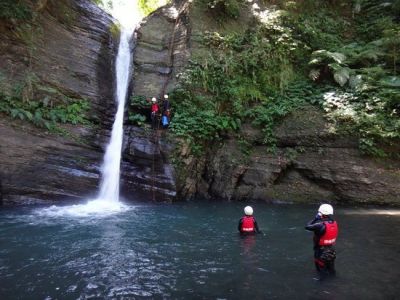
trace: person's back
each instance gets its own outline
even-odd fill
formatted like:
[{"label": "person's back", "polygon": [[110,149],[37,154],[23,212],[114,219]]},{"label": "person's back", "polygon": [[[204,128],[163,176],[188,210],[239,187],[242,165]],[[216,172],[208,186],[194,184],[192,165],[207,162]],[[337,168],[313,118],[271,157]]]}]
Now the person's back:
[{"label": "person's back", "polygon": [[238,226],[238,230],[241,234],[245,235],[250,234],[261,233],[261,232],[258,227],[257,221],[255,219],[253,215],[253,210],[251,206],[246,206],[244,209],[245,215],[239,221]]},{"label": "person's back", "polygon": [[331,273],[335,273],[334,264],[336,257],[336,252],[334,248],[338,234],[338,225],[336,221],[332,218],[333,213],[333,209],[331,205],[327,204],[322,204],[319,209],[317,216],[306,225],[304,229],[314,232],[313,242],[314,244],[314,258],[316,269],[319,271],[326,270]]}]

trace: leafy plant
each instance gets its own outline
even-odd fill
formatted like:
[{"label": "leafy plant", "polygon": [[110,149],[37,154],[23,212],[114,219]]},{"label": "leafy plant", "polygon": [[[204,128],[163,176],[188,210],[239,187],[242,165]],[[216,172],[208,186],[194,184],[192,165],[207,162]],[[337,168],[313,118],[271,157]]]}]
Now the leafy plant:
[{"label": "leafy plant", "polygon": [[[2,91],[0,94],[0,112],[8,114],[13,118],[31,122],[37,126],[49,129],[54,129],[57,123],[84,124],[89,124],[86,114],[89,108],[88,100],[72,98],[66,96],[54,88],[44,86],[39,84],[38,79],[34,74],[27,74],[25,80],[15,85],[13,90],[9,93]],[[36,95],[42,95],[42,98],[34,99]]]},{"label": "leafy plant", "polygon": [[238,17],[240,13],[240,7],[241,3],[240,0],[202,0],[201,2],[203,6],[204,6],[220,20],[218,21],[225,21],[226,19],[233,18],[238,18]]},{"label": "leafy plant", "polygon": [[346,57],[344,54],[337,52],[332,52],[325,50],[316,50],[311,55],[311,59],[309,63],[310,67],[312,68],[309,74],[310,78],[315,81],[324,77],[332,75],[334,79],[340,86],[344,86],[348,81],[350,77],[350,69],[345,65]]},{"label": "leafy plant", "polygon": [[[170,128],[175,134],[189,142],[194,152],[201,153],[208,144],[239,132],[241,124],[250,122],[261,129],[264,135],[263,141],[272,151],[276,145],[275,127],[285,116],[307,104],[315,105],[323,109],[331,123],[336,125],[336,130],[359,138],[361,152],[382,156],[386,145],[399,142],[399,127],[400,105],[399,93],[400,79],[398,75],[399,63],[398,52],[400,48],[398,15],[394,13],[398,1],[381,2],[377,0],[349,1],[336,1],[309,0],[305,1],[274,1],[285,10],[274,14],[275,18],[270,22],[261,18],[246,33],[224,35],[219,32],[204,32],[202,43],[211,50],[202,60],[191,61],[187,69],[179,75],[179,85],[173,94],[174,121]],[[208,9],[212,10],[228,1],[207,2]]]},{"label": "leafy plant", "polygon": [[141,114],[135,114],[130,112],[128,118],[130,122],[139,126],[143,126],[144,125],[146,120],[146,116],[145,116]]},{"label": "leafy plant", "polygon": [[149,102],[148,102],[146,97],[142,95],[135,95],[130,97],[130,103],[131,107],[143,109],[144,108],[148,108],[149,106]]},{"label": "leafy plant", "polygon": [[11,20],[23,20],[27,21],[31,20],[33,16],[33,12],[31,8],[25,3],[23,1],[9,0],[2,0],[0,3],[0,19]]},{"label": "leafy plant", "polygon": [[120,37],[121,31],[121,24],[117,22],[118,23],[114,23],[110,26],[109,30],[112,36],[115,40]]},{"label": "leafy plant", "polygon": [[154,11],[158,8],[166,4],[167,2],[167,0],[139,0],[138,3],[139,8],[143,15],[146,16],[153,12]]}]

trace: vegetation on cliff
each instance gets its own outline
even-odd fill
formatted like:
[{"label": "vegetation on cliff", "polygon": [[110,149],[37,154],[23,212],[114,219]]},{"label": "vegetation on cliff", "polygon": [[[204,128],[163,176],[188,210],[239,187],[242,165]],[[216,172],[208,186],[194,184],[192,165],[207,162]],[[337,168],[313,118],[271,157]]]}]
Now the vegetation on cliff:
[{"label": "vegetation on cliff", "polygon": [[[273,150],[275,143],[274,128],[283,117],[306,104],[316,105],[325,111],[327,117],[333,125],[332,131],[357,136],[360,143],[360,149],[365,153],[382,156],[390,152],[390,144],[400,142],[400,85],[398,52],[400,48],[400,1],[355,0],[351,1],[306,1],[274,1],[274,5],[252,11],[254,15],[253,24],[243,33],[203,32],[202,44],[212,50],[206,57],[192,61],[184,73],[180,74],[179,85],[173,93],[175,115],[172,127],[175,134],[189,141],[194,151],[201,151],[205,145],[229,132],[237,132],[243,122],[249,122],[262,128],[265,143]],[[228,18],[237,17],[228,8],[236,7],[231,3],[243,4],[237,0],[205,1],[193,5],[202,5],[223,24]],[[226,9],[216,11],[218,6]]]},{"label": "vegetation on cliff", "polygon": [[[89,109],[89,102],[81,97],[67,93],[60,87],[48,84],[39,78],[33,69],[32,64],[36,57],[38,45],[43,34],[43,29],[38,21],[41,12],[46,5],[47,1],[23,1],[3,0],[0,4],[0,25],[6,25],[4,30],[9,30],[11,33],[11,37],[17,44],[21,43],[25,49],[23,59],[26,64],[26,69],[15,77],[14,81],[10,81],[4,73],[0,69],[0,112],[10,115],[13,118],[28,121],[39,127],[54,131],[63,132],[57,125],[65,123],[76,124],[88,124],[87,113]],[[58,8],[64,21],[71,21],[73,14],[64,3],[58,3]]]},{"label": "vegetation on cliff", "polygon": [[0,72],[0,112],[6,113],[15,118],[28,121],[39,127],[43,127],[49,130],[57,130],[57,123],[86,124],[89,122],[86,117],[86,113],[89,108],[89,102],[84,99],[70,97],[62,93],[57,89],[40,84],[39,80],[32,75],[28,75],[27,79],[14,85],[11,90],[7,92],[8,87],[5,85]]}]

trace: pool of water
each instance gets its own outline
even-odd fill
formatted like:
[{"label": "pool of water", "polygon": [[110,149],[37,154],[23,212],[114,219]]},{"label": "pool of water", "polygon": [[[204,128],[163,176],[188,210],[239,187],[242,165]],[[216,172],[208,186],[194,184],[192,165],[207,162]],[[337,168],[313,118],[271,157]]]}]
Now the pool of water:
[{"label": "pool of water", "polygon": [[119,212],[90,215],[75,215],[45,208],[0,209],[0,299],[398,299],[400,271],[400,210],[340,208],[334,213],[341,229],[337,244],[336,277],[321,279],[314,270],[312,252],[312,234],[304,230],[305,223],[315,215],[315,206],[253,204],[255,216],[264,235],[242,238],[237,234],[237,223],[242,214],[244,204],[217,203],[183,204],[129,205]]}]

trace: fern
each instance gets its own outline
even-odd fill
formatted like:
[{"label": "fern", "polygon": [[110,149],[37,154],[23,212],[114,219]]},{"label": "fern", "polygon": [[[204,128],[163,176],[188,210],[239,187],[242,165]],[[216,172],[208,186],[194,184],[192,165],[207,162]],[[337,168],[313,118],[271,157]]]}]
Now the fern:
[{"label": "fern", "polygon": [[348,68],[338,68],[334,73],[333,75],[335,80],[339,85],[343,87],[348,81],[350,77],[350,69]]}]

